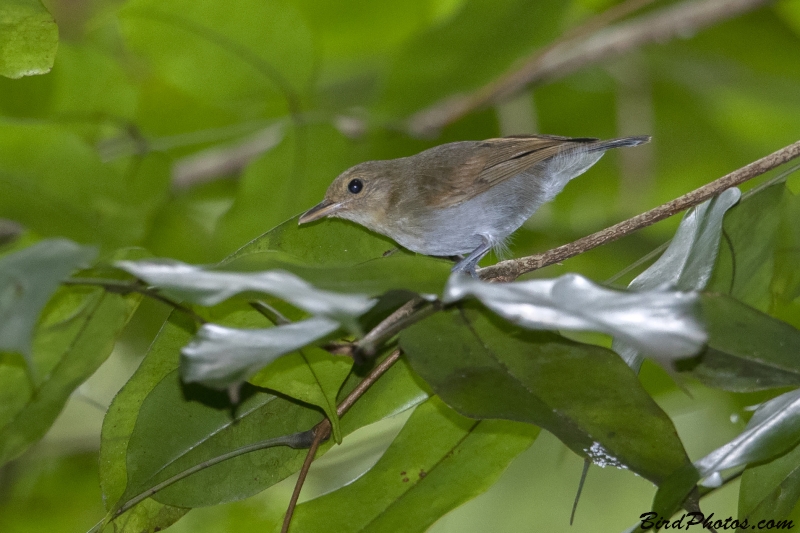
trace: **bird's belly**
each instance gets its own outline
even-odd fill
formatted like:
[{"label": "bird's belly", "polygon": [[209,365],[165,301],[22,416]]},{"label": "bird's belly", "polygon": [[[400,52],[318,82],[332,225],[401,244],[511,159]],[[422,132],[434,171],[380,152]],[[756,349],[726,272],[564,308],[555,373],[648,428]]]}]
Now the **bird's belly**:
[{"label": "bird's belly", "polygon": [[500,244],[535,212],[541,204],[531,197],[524,188],[516,187],[514,183],[507,183],[493,188],[486,192],[458,205],[445,208],[431,208],[395,218],[398,222],[390,236],[402,246],[410,250],[423,254],[445,256],[470,253],[483,244],[486,238],[493,244]]}]

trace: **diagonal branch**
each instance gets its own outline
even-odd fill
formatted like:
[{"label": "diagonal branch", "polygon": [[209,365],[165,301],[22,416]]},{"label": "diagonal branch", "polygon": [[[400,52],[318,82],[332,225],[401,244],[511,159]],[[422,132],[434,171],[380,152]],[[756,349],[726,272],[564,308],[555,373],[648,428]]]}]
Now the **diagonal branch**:
[{"label": "diagonal branch", "polygon": [[444,127],[475,111],[502,101],[520,92],[530,85],[565,77],[589,65],[613,58],[648,43],[662,43],[675,38],[685,37],[721,21],[729,19],[767,4],[769,0],[688,0],[596,32],[587,37],[582,32],[542,51],[538,51],[524,61],[521,67],[508,71],[497,79],[469,94],[450,97],[416,113],[407,119],[405,127],[411,135],[423,137],[434,135]]},{"label": "diagonal branch", "polygon": [[655,208],[610,227],[567,244],[536,255],[504,261],[479,270],[479,275],[483,280],[504,281],[512,281],[521,275],[567,259],[609,242],[616,240],[637,230],[655,223],[703,202],[727,189],[760,175],[800,156],[800,140],[682,196]]},{"label": "diagonal branch", "polygon": [[[281,533],[288,533],[292,517],[303,485],[320,444],[330,436],[332,427],[329,419],[326,418],[313,429],[314,439],[299,474],[284,520]],[[364,393],[399,360],[402,354],[401,349],[395,349],[389,356],[378,364],[345,398],[337,407],[337,413],[339,417],[343,416]]]}]

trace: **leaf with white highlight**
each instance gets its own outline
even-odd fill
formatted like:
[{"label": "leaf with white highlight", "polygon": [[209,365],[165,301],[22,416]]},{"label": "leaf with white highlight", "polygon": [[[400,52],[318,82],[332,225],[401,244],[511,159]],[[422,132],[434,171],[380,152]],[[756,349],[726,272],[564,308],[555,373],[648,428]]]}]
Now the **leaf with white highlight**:
[{"label": "leaf with white highlight", "polygon": [[337,330],[340,326],[338,322],[324,317],[315,317],[300,322],[264,329],[236,329],[213,324],[206,324],[202,326],[193,340],[181,350],[182,355],[181,374],[184,382],[198,382],[214,388],[224,389],[242,382],[279,357],[297,350]]},{"label": "leaf with white highlight", "polygon": [[[716,261],[724,216],[728,209],[737,203],[741,195],[739,188],[730,188],[711,199],[687,211],[669,246],[659,259],[632,281],[628,286],[628,290],[643,291],[666,287],[687,291],[694,290],[702,290],[708,283]],[[633,369],[638,371],[642,361],[642,356],[637,349],[620,338],[615,338],[612,347]]]},{"label": "leaf with white highlight", "polygon": [[311,314],[331,317],[348,324],[352,324],[354,319],[369,310],[377,301],[360,294],[343,294],[320,290],[297,276],[282,270],[243,273],[207,270],[200,267],[179,262],[149,261],[119,261],[116,266],[157,287],[164,289],[186,301],[205,306],[213,306],[240,293],[254,292],[272,295],[285,301]]},{"label": "leaf with white highlight", "polygon": [[570,274],[554,279],[504,283],[487,283],[461,275],[452,275],[445,290],[444,301],[450,303],[472,295],[497,314],[525,328],[533,329],[598,331],[618,337],[637,349],[657,358],[678,358],[696,354],[706,341],[706,333],[696,317],[698,298],[697,293],[660,290],[640,292],[624,292],[604,288],[579,275]]},{"label": "leaf with white highlight", "polygon": [[800,442],[800,390],[794,390],[779,396],[761,405],[755,413],[741,434],[726,444],[696,462],[695,465],[703,477],[711,478],[712,483],[719,473],[725,470],[751,463],[763,461],[781,454]]},{"label": "leaf with white highlight", "polygon": [[96,249],[92,247],[82,246],[65,239],[49,239],[0,258],[0,351],[20,353],[25,359],[31,376],[37,375],[31,355],[33,331],[43,309],[63,279],[73,271],[88,264],[96,255]]}]

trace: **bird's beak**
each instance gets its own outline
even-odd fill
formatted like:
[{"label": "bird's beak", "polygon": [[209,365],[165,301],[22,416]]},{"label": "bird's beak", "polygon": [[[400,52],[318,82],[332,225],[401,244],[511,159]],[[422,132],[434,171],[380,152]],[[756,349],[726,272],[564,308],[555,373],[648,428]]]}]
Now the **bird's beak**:
[{"label": "bird's beak", "polygon": [[340,203],[335,203],[326,199],[300,216],[298,223],[303,224],[314,221],[333,214],[341,208],[342,204]]}]

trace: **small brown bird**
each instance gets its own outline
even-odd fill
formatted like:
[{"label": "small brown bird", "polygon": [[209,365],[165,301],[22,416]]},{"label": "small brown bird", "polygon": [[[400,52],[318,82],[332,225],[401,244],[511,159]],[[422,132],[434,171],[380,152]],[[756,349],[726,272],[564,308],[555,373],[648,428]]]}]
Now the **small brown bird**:
[{"label": "small brown bird", "polygon": [[479,141],[454,142],[431,148],[413,156],[389,160],[364,162],[345,171],[331,183],[323,201],[302,215],[298,223],[303,224],[328,216],[348,219],[389,237],[411,251],[434,256],[453,256],[469,254],[452,268],[476,276],[476,264],[492,248],[501,248],[506,238],[518,228],[544,203],[555,197],[570,180],[586,171],[609,149],[639,145],[650,141],[650,136],[629,137],[602,141],[592,138],[574,138],[546,135],[520,135]]}]

